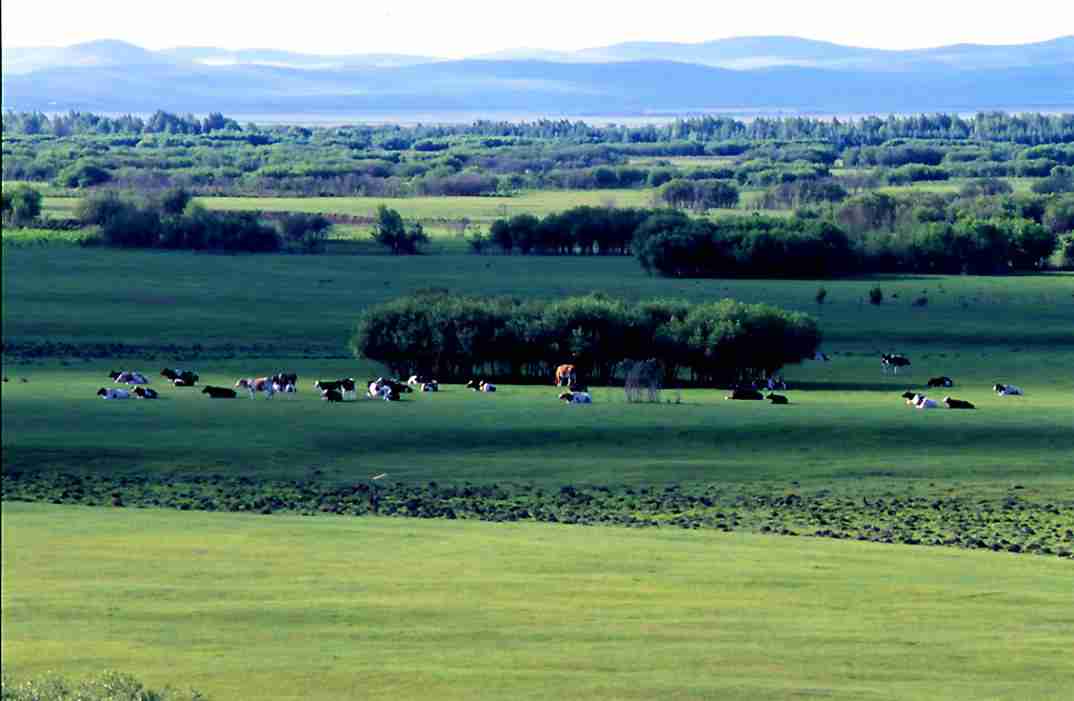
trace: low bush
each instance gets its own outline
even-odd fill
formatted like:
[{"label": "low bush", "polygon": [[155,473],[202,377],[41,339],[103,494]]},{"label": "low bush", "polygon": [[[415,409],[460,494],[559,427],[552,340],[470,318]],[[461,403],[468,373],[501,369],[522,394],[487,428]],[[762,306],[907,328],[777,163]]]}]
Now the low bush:
[{"label": "low bush", "polygon": [[108,671],[75,683],[62,676],[51,674],[16,683],[5,674],[0,683],[0,698],[4,701],[206,701],[207,697],[197,690],[180,691],[167,687],[158,690],[147,687],[132,675]]}]

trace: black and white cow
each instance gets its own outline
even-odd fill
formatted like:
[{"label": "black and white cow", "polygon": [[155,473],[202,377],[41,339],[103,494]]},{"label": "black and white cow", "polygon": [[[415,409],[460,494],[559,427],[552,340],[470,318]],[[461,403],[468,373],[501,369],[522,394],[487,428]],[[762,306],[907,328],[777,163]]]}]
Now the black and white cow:
[{"label": "black and white cow", "polygon": [[761,392],[751,388],[734,388],[729,395],[725,396],[725,400],[763,400],[764,398]]},{"label": "black and white cow", "polygon": [[955,399],[949,396],[948,396],[943,399],[943,404],[950,409],[975,409],[975,406],[971,402],[963,400]]},{"label": "black and white cow", "polygon": [[345,378],[333,381],[321,380],[314,383],[314,388],[318,390],[323,394],[328,391],[335,391],[340,393],[342,399],[357,399],[356,386],[356,381],[352,378]]},{"label": "black and white cow", "polygon": [[927,386],[930,388],[937,388],[941,387],[948,388],[953,387],[954,383],[952,379],[946,376],[941,376],[928,379]]},{"label": "black and white cow", "polygon": [[157,399],[159,396],[156,390],[146,387],[138,386],[133,391],[135,396],[140,399]]},{"label": "black and white cow", "polygon": [[888,354],[886,353],[881,355],[881,362],[882,372],[886,375],[890,368],[893,374],[897,375],[900,367],[908,372],[911,365],[911,360],[900,354]]},{"label": "black and white cow", "polygon": [[1021,396],[1025,394],[1022,389],[1016,386],[1007,384],[1008,385],[996,383],[993,388],[996,393],[1000,396]]},{"label": "black and white cow", "polygon": [[771,393],[766,397],[772,404],[777,405],[785,405],[789,404],[789,399],[784,395]]},{"label": "black and white cow", "polygon": [[329,402],[344,402],[343,392],[338,389],[325,389],[321,391],[321,400]]},{"label": "black and white cow", "polygon": [[141,373],[136,371],[113,371],[108,374],[116,384],[143,385],[149,384],[149,380]]},{"label": "black and white cow", "polygon": [[495,385],[481,379],[472,379],[466,383],[465,387],[478,392],[491,393],[498,391]]},{"label": "black and white cow", "polygon": [[131,393],[127,389],[119,388],[100,388],[96,394],[106,400],[125,400],[131,398]]},{"label": "black and white cow", "polygon": [[213,386],[209,385],[204,387],[201,394],[207,394],[210,399],[232,399],[237,397],[237,394],[234,389]]}]

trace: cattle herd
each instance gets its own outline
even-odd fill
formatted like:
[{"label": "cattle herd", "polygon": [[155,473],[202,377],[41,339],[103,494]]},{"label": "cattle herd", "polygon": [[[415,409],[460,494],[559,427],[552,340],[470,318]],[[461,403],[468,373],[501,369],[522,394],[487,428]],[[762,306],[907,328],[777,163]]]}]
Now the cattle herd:
[{"label": "cattle herd", "polygon": [[[233,388],[206,385],[201,392],[212,399],[234,399],[239,396],[237,390],[245,390],[251,399],[261,394],[270,399],[277,394],[293,397],[297,392],[297,373],[279,372],[269,376],[242,378],[236,381]],[[366,383],[365,398],[399,402],[404,394],[415,392],[439,392],[439,382],[431,376],[416,373],[405,382],[391,378],[379,377]],[[96,395],[109,400],[136,399],[158,399],[160,394],[147,386],[150,382],[147,376],[137,371],[110,371],[109,376],[114,383],[128,387],[101,387]],[[563,364],[555,369],[553,385],[564,390],[557,398],[565,404],[592,404],[593,399],[586,386],[579,381],[577,367],[572,364]],[[773,393],[775,389],[787,389],[782,376],[775,375],[764,381],[767,397],[755,383],[738,385],[724,398],[728,400],[768,400],[771,404],[785,405],[791,403],[786,395]],[[358,385],[354,377],[332,380],[318,380],[313,385],[325,402],[342,402],[358,400]],[[946,408],[951,409],[976,409],[971,402],[946,396],[941,400],[932,399],[923,393],[908,390],[901,395],[907,405],[920,409]],[[159,375],[175,387],[195,387],[200,379],[195,371],[164,367]],[[881,354],[881,372],[897,374],[900,368],[907,372],[912,362],[902,354]],[[496,385],[481,378],[473,378],[463,386],[481,394],[497,392]],[[1001,396],[1019,396],[1025,394],[1018,386],[996,383],[992,391]],[[954,381],[948,376],[930,377],[926,384],[929,389],[954,387]]]}]

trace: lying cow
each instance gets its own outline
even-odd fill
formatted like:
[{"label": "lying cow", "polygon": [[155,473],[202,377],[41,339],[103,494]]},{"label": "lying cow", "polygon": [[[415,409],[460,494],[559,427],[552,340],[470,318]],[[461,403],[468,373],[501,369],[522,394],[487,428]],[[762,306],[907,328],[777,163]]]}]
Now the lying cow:
[{"label": "lying cow", "polygon": [[114,382],[118,384],[143,385],[149,384],[149,380],[141,373],[134,371],[113,371],[108,374]]},{"label": "lying cow", "polygon": [[100,388],[96,394],[106,400],[125,400],[131,398],[131,394],[127,389],[117,388]]},{"label": "lying cow", "polygon": [[138,386],[140,387],[135,387],[133,391],[135,396],[140,399],[157,399],[159,396],[157,391],[150,388]]},{"label": "lying cow", "polygon": [[935,400],[931,399],[924,395],[917,395],[913,405],[915,408],[922,409],[935,409],[939,407],[939,405]]},{"label": "lying cow", "polygon": [[466,383],[465,387],[473,390],[479,392],[492,393],[498,391],[494,384],[478,379],[472,379]]},{"label": "lying cow", "polygon": [[766,386],[769,391],[780,390],[787,390],[787,385],[783,377],[779,375],[774,375],[776,376],[769,377],[766,382]]},{"label": "lying cow", "polygon": [[252,400],[257,392],[263,392],[270,400],[277,390],[275,384],[270,377],[263,377],[259,378],[241,378],[233,385],[237,388],[242,388],[248,391]]},{"label": "lying cow", "polygon": [[943,404],[949,409],[975,409],[975,406],[971,402],[963,400],[955,399],[949,396],[943,398]]},{"label": "lying cow", "polygon": [[1006,385],[996,383],[993,388],[996,393],[1000,396],[1020,396],[1024,394],[1022,389],[1013,385]]},{"label": "lying cow", "polygon": [[574,364],[561,364],[555,370],[555,375],[554,386],[561,387],[569,387],[577,383],[576,368]]},{"label": "lying cow", "polygon": [[905,400],[907,404],[912,404],[918,395],[918,393],[913,392],[909,390],[903,393],[902,393],[901,397]]},{"label": "lying cow", "polygon": [[334,391],[339,392],[344,399],[357,399],[356,388],[356,381],[352,378],[344,378],[333,381],[321,380],[314,383],[313,387],[323,394],[328,391]]},{"label": "lying cow", "polygon": [[590,393],[582,391],[576,392],[568,391],[560,394],[558,398],[568,404],[592,404],[592,399]]},{"label": "lying cow", "polygon": [[431,383],[436,383],[436,381],[432,376],[418,373],[410,376],[406,383],[408,386],[420,388],[423,385]]},{"label": "lying cow", "polygon": [[199,375],[192,371],[165,368],[161,371],[160,375],[172,381],[173,385],[177,387],[194,386],[199,379]]},{"label": "lying cow", "polygon": [[212,399],[229,399],[238,397],[236,391],[229,388],[210,386],[205,386],[202,391],[202,394],[207,394]]},{"label": "lying cow", "polygon": [[908,369],[911,365],[911,360],[900,354],[888,354],[886,353],[881,356],[882,373],[886,374],[890,369],[896,376],[900,368]]},{"label": "lying cow", "polygon": [[725,396],[725,400],[763,400],[764,396],[760,392],[755,389],[749,388],[734,388],[730,395]]},{"label": "lying cow", "polygon": [[431,380],[420,384],[420,392],[439,392],[439,383],[435,380]]},{"label": "lying cow", "polygon": [[368,384],[367,395],[370,399],[379,399],[387,401],[400,401],[403,391],[412,391],[409,387],[393,380],[381,377],[372,381]]},{"label": "lying cow", "polygon": [[954,383],[952,379],[946,376],[941,376],[928,379],[927,386],[930,388],[938,388],[942,387],[947,388],[953,387]]},{"label": "lying cow", "polygon": [[786,396],[772,393],[770,393],[767,397],[771,404],[785,405],[789,404],[789,400]]}]

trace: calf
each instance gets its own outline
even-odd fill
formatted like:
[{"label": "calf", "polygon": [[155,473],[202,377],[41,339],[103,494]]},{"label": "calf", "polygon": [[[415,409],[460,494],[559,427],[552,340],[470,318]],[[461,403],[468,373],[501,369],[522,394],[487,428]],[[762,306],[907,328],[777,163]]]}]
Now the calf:
[{"label": "calf", "polygon": [[786,396],[772,393],[770,393],[767,398],[772,404],[786,405],[790,403]]},{"label": "calf", "polygon": [[950,409],[975,409],[975,406],[971,402],[952,398],[948,396],[943,399],[943,404]]},{"label": "calf", "polygon": [[237,394],[233,389],[221,387],[209,386],[205,386],[202,391],[202,394],[207,394],[212,399],[225,399],[236,398]]},{"label": "calf", "polygon": [[120,388],[100,388],[96,394],[106,400],[121,400],[130,399],[131,395],[128,390]]},{"label": "calf", "polygon": [[941,387],[948,388],[955,386],[951,378],[943,376],[928,379],[927,386],[930,388],[937,388]]},{"label": "calf", "polygon": [[725,400],[763,400],[764,396],[758,390],[747,388],[734,388],[730,395],[725,396]]},{"label": "calf", "polygon": [[137,398],[144,399],[158,399],[158,393],[154,389],[139,386],[134,389],[134,393]]},{"label": "calf", "polygon": [[1013,385],[1006,385],[996,383],[993,388],[996,393],[1000,396],[1020,396],[1024,394],[1022,389]]},{"label": "calf", "polygon": [[900,354],[890,354],[884,353],[881,357],[882,372],[886,374],[889,369],[897,376],[899,368],[909,369],[911,362],[908,358]]}]

